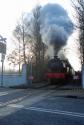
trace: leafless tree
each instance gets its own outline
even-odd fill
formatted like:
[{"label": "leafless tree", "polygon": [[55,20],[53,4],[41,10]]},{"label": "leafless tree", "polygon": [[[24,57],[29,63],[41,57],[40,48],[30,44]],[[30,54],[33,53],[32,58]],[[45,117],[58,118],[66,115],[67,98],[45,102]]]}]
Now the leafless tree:
[{"label": "leafless tree", "polygon": [[18,40],[19,44],[19,54],[20,52],[20,46],[22,46],[23,50],[24,63],[26,64],[27,63],[26,60],[26,46],[28,43],[29,38],[28,33],[28,22],[26,21],[27,19],[25,15],[26,14],[22,14],[21,18],[17,24],[17,26],[16,26],[14,31],[13,32],[14,37]]},{"label": "leafless tree", "polygon": [[[42,66],[44,66],[45,54],[46,50],[46,46],[43,42],[41,37],[40,28],[40,11],[41,7],[40,6],[36,6],[34,10],[31,12],[30,17],[27,13],[25,17],[25,15],[22,15],[21,19],[19,21],[16,26],[14,31],[13,32],[14,37],[15,37],[18,42],[18,47],[17,45],[18,51],[18,52],[17,56],[19,57],[18,60],[20,61],[17,61],[19,65],[19,72],[20,70],[20,66],[22,62],[27,63],[28,63],[28,59],[30,58],[28,54],[32,53],[33,55],[33,61],[35,65],[36,69],[35,67],[35,73],[38,80],[41,78],[42,78],[42,77],[41,73],[43,69]],[[14,54],[11,55],[11,53],[8,58],[8,59],[12,61],[11,58],[12,55],[14,59]],[[26,50],[29,49],[29,51]],[[17,50],[13,51],[14,52]],[[23,56],[22,54],[23,51]]]},{"label": "leafless tree", "polygon": [[72,2],[72,4],[76,12],[76,16],[75,17],[77,18],[75,18],[77,21],[77,25],[76,23],[75,28],[77,28],[79,31],[79,41],[80,47],[79,48],[82,55],[82,59],[80,60],[82,60],[82,64],[84,64],[84,0],[71,0]]},{"label": "leafless tree", "polygon": [[33,50],[34,56],[36,59],[35,58],[36,62],[36,73],[37,79],[40,79],[42,77],[41,70],[43,69],[40,67],[44,65],[44,60],[46,48],[46,45],[43,43],[42,38],[40,31],[41,22],[40,21],[40,11],[41,7],[40,6],[36,6],[36,7],[32,12],[32,16],[33,14],[32,18],[31,23],[32,21],[31,25],[31,29],[30,27],[31,31],[31,38],[33,42],[34,46]]},{"label": "leafless tree", "polygon": [[79,32],[79,41],[80,47],[79,47],[82,57],[81,61],[82,59],[81,63],[82,61],[82,87],[84,90],[84,0],[71,0],[74,8],[75,8],[76,12],[77,17],[76,15],[77,19],[76,17],[78,23],[76,24],[79,24],[75,27],[78,28]]}]

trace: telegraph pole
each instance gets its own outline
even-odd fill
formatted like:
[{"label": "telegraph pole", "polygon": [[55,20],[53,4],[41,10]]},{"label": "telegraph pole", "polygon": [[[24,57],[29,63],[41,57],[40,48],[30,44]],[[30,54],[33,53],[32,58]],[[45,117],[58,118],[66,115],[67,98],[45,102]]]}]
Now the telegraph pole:
[{"label": "telegraph pole", "polygon": [[2,64],[2,68],[1,81],[1,88],[3,85],[3,70],[4,64],[5,54],[2,53],[2,59],[1,60]]},{"label": "telegraph pole", "polygon": [[3,85],[3,69],[4,61],[2,61],[2,68],[1,79],[1,88]]},{"label": "telegraph pole", "polygon": [[3,72],[4,62],[6,51],[6,38],[3,38],[0,34],[0,48],[1,58],[2,66],[1,79],[1,88],[3,85]]}]

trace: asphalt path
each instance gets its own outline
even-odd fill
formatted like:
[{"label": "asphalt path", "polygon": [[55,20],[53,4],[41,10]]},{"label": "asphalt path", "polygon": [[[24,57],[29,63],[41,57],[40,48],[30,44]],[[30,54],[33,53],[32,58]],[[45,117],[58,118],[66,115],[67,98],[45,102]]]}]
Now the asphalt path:
[{"label": "asphalt path", "polygon": [[32,89],[25,90],[5,89],[1,89],[0,92],[0,125],[38,125],[84,125],[84,101],[83,99],[73,98],[67,98],[67,96],[59,96],[58,96],[60,92],[62,95],[63,91],[61,92],[54,90],[46,90],[40,89],[36,90]]}]

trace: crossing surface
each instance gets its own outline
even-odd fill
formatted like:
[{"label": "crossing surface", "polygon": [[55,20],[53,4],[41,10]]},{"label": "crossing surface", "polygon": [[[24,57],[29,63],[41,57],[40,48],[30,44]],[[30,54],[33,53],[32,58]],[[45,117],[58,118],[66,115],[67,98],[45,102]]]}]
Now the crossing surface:
[{"label": "crossing surface", "polygon": [[70,93],[76,94],[76,93],[70,90],[71,91],[58,90],[60,91],[53,89],[55,90],[45,89],[12,89],[0,88],[0,125],[10,125],[8,124],[15,125],[62,125],[84,125],[84,99],[76,98],[68,98],[67,94],[72,94]]}]

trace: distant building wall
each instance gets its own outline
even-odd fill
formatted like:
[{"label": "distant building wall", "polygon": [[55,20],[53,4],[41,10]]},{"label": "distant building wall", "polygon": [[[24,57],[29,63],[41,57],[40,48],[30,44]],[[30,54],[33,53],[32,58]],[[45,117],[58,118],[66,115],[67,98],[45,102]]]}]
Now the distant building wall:
[{"label": "distant building wall", "polygon": [[[22,66],[22,70],[21,74],[17,73],[19,74],[5,74],[4,72],[3,77],[3,86],[6,87],[20,85],[27,84],[26,70],[26,66],[24,63]],[[2,76],[0,73],[0,85],[1,87],[1,82]]]}]

